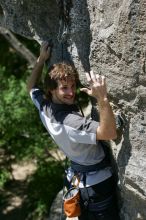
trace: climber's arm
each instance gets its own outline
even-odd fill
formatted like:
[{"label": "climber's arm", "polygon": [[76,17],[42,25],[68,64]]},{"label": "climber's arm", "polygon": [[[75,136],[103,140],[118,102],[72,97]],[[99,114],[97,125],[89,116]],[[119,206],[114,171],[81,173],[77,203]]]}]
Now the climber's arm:
[{"label": "climber's arm", "polygon": [[97,140],[108,140],[115,139],[117,138],[116,125],[115,118],[111,107],[109,102],[107,98],[99,100],[98,99],[99,111],[100,118],[99,127],[98,125],[96,136]]},{"label": "climber's arm", "polygon": [[43,42],[41,47],[40,50],[40,56],[38,58],[36,63],[34,67],[31,75],[28,80],[27,85],[27,90],[30,92],[31,89],[37,85],[41,77],[45,61],[49,58],[50,58],[50,54],[51,48],[48,43],[49,42]]},{"label": "climber's arm", "polygon": [[82,88],[81,91],[83,91],[87,93],[88,95],[92,96],[97,100],[99,107],[99,118],[100,116],[99,126],[97,127],[96,138],[98,140],[105,140],[116,139],[117,135],[116,130],[116,125],[114,115],[112,109],[108,100],[107,95],[106,81],[104,76],[99,76],[98,74],[94,74],[92,70],[89,75],[89,73],[86,74],[87,78],[88,83],[89,81],[90,87],[91,88]]}]

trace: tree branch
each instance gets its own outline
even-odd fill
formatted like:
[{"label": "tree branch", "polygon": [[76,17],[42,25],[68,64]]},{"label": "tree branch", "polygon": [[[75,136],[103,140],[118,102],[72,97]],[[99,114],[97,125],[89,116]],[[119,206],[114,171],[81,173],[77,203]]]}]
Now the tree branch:
[{"label": "tree branch", "polygon": [[34,66],[35,63],[37,58],[36,57],[33,53],[20,42],[11,31],[3,27],[0,27],[0,35],[1,33],[12,46],[24,59],[28,61],[30,67]]}]

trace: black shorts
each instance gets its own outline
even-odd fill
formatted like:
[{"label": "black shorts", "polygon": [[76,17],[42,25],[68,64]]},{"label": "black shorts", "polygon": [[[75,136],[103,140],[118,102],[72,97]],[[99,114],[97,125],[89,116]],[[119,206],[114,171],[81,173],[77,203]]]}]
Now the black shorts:
[{"label": "black shorts", "polygon": [[[116,185],[113,177],[111,177],[106,180],[100,183],[89,187],[83,188],[80,189],[81,199],[81,205],[82,213],[80,217],[79,216],[79,220],[120,220],[118,213],[118,207],[116,199]],[[88,204],[98,204],[100,203],[108,200],[108,198],[111,198],[109,204],[102,210],[97,210],[95,209],[91,211]],[[88,203],[87,201],[88,199]]]}]

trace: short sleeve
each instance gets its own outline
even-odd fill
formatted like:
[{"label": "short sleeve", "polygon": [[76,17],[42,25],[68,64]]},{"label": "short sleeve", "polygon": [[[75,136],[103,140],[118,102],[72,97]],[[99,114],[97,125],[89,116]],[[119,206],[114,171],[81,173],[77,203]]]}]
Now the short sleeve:
[{"label": "short sleeve", "polygon": [[44,94],[43,90],[41,90],[38,88],[32,88],[30,92],[30,95],[32,100],[34,104],[40,112],[41,108],[41,107],[43,103],[44,99]]}]

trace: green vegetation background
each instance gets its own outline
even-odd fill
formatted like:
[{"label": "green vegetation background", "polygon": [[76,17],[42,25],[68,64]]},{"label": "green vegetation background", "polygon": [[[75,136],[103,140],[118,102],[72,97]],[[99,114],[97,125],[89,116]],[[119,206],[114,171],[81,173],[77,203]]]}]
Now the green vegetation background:
[{"label": "green vegetation background", "polygon": [[[63,180],[64,166],[61,161],[57,161],[47,153],[51,149],[57,148],[56,146],[52,141],[48,134],[40,122],[37,110],[34,107],[26,90],[26,84],[27,78],[30,73],[27,62],[22,58],[2,36],[0,36],[0,91],[0,214],[9,204],[9,198],[7,191],[13,190],[14,181],[12,174],[12,164],[24,161],[35,161],[37,168],[34,174],[28,177],[23,183],[25,186],[27,194],[20,209],[22,209],[21,220],[26,219],[44,219],[44,217],[48,215],[50,206],[58,191],[62,188]],[[22,43],[38,57],[39,52],[39,45],[35,42],[17,36]],[[19,187],[15,189],[16,196],[19,195]],[[3,215],[1,220],[6,219],[13,219]],[[15,216],[15,220],[20,219]]]}]

